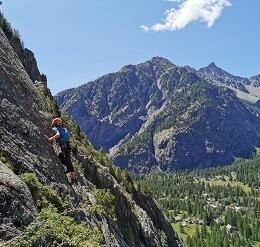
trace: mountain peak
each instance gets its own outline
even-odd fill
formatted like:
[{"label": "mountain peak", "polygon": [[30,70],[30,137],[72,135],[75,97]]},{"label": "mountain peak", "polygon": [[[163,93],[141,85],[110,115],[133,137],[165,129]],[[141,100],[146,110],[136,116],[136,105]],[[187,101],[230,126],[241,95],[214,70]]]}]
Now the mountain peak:
[{"label": "mountain peak", "polygon": [[157,56],[153,57],[148,61],[157,62],[164,62],[171,63],[169,60],[163,57]]},{"label": "mountain peak", "polygon": [[153,57],[149,60],[145,62],[145,64],[148,63],[157,65],[161,65],[172,66],[174,65],[171,61],[163,57],[157,56],[155,57]]},{"label": "mountain peak", "polygon": [[149,68],[153,70],[158,70],[158,68],[164,69],[170,67],[174,66],[174,64],[167,59],[162,57],[156,56],[157,57],[152,57],[152,58],[142,63],[135,65],[130,64],[125,66],[120,69],[120,72],[136,71],[136,69],[140,69]]},{"label": "mountain peak", "polygon": [[209,65],[200,69],[199,68],[199,72],[203,72],[210,73],[214,71],[222,72],[223,70],[219,67],[213,62],[212,61]]},{"label": "mountain peak", "polygon": [[135,65],[129,64],[124,66],[120,69],[121,73],[123,71],[135,70]]},{"label": "mountain peak", "polygon": [[246,78],[245,78],[238,76],[233,75],[229,73],[221,68],[216,66],[217,65],[213,62],[206,67],[202,68],[198,70],[197,74],[204,79],[212,82],[216,84],[224,84],[228,86],[230,86],[246,93],[248,93],[248,92],[245,86],[250,84],[250,81]]},{"label": "mountain peak", "polygon": [[249,78],[251,85],[256,86],[254,87],[259,87],[260,85],[260,74],[259,74],[255,76],[253,76],[250,78]]},{"label": "mountain peak", "polygon": [[206,67],[209,68],[218,68],[214,62],[212,62]]}]

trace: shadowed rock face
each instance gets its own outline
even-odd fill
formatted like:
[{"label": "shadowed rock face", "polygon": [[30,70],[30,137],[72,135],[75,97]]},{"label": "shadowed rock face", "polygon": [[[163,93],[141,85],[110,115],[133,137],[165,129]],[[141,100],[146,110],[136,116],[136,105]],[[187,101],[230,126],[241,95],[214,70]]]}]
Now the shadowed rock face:
[{"label": "shadowed rock face", "polygon": [[[6,36],[10,44],[17,55],[23,66],[30,78],[33,82],[38,81],[47,82],[47,79],[45,75],[41,74],[38,68],[36,59],[35,58],[34,53],[30,50],[26,48],[24,48],[23,43],[20,38],[14,37],[12,35],[8,35]],[[0,13],[1,17],[0,17],[2,20],[2,13]]]},{"label": "shadowed rock face", "polygon": [[[0,159],[6,162],[0,162],[0,240],[6,240],[20,234],[20,228],[29,224],[33,221],[38,209],[27,186],[21,181],[17,175],[27,172],[35,173],[42,184],[55,188],[62,198],[70,196],[70,209],[73,213],[73,217],[79,221],[90,226],[98,227],[104,237],[103,244],[107,246],[162,246],[162,233],[166,234],[168,246],[177,246],[175,235],[170,225],[153,199],[147,197],[139,191],[135,190],[131,193],[127,192],[121,184],[110,174],[109,169],[99,164],[92,154],[91,145],[78,142],[80,146],[77,155],[73,154],[73,161],[81,163],[81,169],[77,170],[79,174],[78,182],[74,186],[69,185],[61,163],[57,158],[52,148],[45,140],[44,134],[50,135],[50,123],[51,117],[47,111],[47,107],[36,87],[40,85],[44,87],[45,83],[36,84],[32,82],[17,54],[12,48],[4,34],[0,28]],[[109,216],[92,213],[80,208],[86,200],[95,205],[92,193],[95,187],[109,189],[116,198],[115,207],[115,220]],[[51,99],[50,92],[45,88],[46,95]]]},{"label": "shadowed rock face", "polygon": [[233,161],[235,157],[248,157],[255,152],[255,147],[259,145],[259,119],[240,102],[231,89],[217,86],[221,84],[226,86],[241,87],[251,83],[248,79],[233,76],[222,70],[214,64],[197,71],[187,66],[179,67],[163,58],[156,57],[144,63],[135,66],[129,65],[122,68],[119,72],[106,75],[96,80],[77,88],[66,90],[58,94],[56,98],[61,108],[74,118],[97,148],[104,147],[112,156],[117,165],[135,172],[146,172],[155,168],[170,170],[187,168],[206,167],[226,164]]}]

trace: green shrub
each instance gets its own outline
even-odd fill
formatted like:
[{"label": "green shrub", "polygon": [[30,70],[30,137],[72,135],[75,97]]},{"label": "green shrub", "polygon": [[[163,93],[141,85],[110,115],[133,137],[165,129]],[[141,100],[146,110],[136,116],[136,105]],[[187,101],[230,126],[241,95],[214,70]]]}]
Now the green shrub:
[{"label": "green shrub", "polygon": [[98,151],[96,151],[94,152],[94,156],[97,161],[98,162],[102,165],[108,167],[111,162],[109,157],[108,157],[105,152],[102,148]]},{"label": "green shrub", "polygon": [[139,189],[142,194],[150,198],[153,198],[153,193],[150,187],[147,187],[149,186],[143,183],[140,184],[139,182]]},{"label": "green shrub", "polygon": [[93,194],[96,200],[96,204],[93,208],[93,212],[94,211],[99,214],[103,215],[106,214],[112,216],[114,216],[115,212],[115,196],[111,193],[109,189],[95,189],[93,192]]},{"label": "green shrub", "polygon": [[101,233],[95,228],[91,228],[83,224],[79,224],[75,222],[73,218],[58,213],[56,207],[55,209],[50,203],[47,207],[42,209],[38,216],[36,220],[23,230],[23,235],[18,239],[14,242],[12,242],[10,246],[14,247],[18,247],[39,246],[40,244],[45,242],[49,246],[67,246],[84,247],[89,246],[93,247],[96,246],[100,246],[103,239]]},{"label": "green shrub", "polygon": [[123,170],[121,174],[121,185],[125,188],[127,192],[132,194],[134,192],[135,188],[134,182],[133,181],[130,175],[127,170]]},{"label": "green shrub", "polygon": [[63,205],[62,200],[58,194],[56,190],[55,190],[49,186],[43,185],[38,179],[34,173],[24,173],[19,176],[22,181],[25,182],[31,193],[35,202],[39,201],[37,200],[45,199],[49,202],[54,206],[59,209],[61,209]]},{"label": "green shrub", "polygon": [[115,170],[115,176],[118,182],[121,183],[123,178],[122,175],[122,170],[118,167],[116,167]]}]

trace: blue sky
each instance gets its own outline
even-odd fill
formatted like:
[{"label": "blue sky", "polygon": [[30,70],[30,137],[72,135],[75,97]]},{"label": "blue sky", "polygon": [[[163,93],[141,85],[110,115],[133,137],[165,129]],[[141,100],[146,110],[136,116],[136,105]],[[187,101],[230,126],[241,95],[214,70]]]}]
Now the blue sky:
[{"label": "blue sky", "polygon": [[[252,76],[260,73],[260,17],[259,13],[260,5],[260,0],[214,0],[221,2],[230,2],[233,6],[223,7],[222,15],[215,19],[214,23],[209,29],[211,14],[205,16],[203,20],[189,22],[189,17],[185,16],[188,23],[185,27],[179,30],[175,21],[172,26],[178,30],[171,31],[163,24],[164,31],[154,32],[153,25],[157,23],[164,23],[166,9],[175,17],[176,13],[170,10],[173,6],[176,10],[181,7],[179,1],[151,0],[83,0],[72,1],[52,0],[39,1],[31,0],[3,0],[2,10],[14,27],[19,30],[26,46],[35,53],[41,72],[46,74],[48,78],[48,84],[53,93],[85,83],[107,73],[116,71],[126,64],[136,64],[147,60],[154,56],[161,56],[167,58],[177,65],[189,65],[194,68],[198,68],[206,66],[213,61],[219,66],[233,74],[244,76]],[[205,0],[182,0],[180,1],[200,2]],[[146,26],[149,31],[145,32],[140,25]],[[183,16],[179,18],[183,20]]]}]

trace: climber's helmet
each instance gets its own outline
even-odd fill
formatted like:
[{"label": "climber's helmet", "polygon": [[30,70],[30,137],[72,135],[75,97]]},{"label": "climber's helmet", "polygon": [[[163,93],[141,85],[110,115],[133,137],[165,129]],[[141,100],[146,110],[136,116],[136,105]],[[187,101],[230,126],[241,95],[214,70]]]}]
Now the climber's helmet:
[{"label": "climber's helmet", "polygon": [[54,118],[52,121],[52,126],[62,126],[63,124],[63,122],[61,118]]}]

